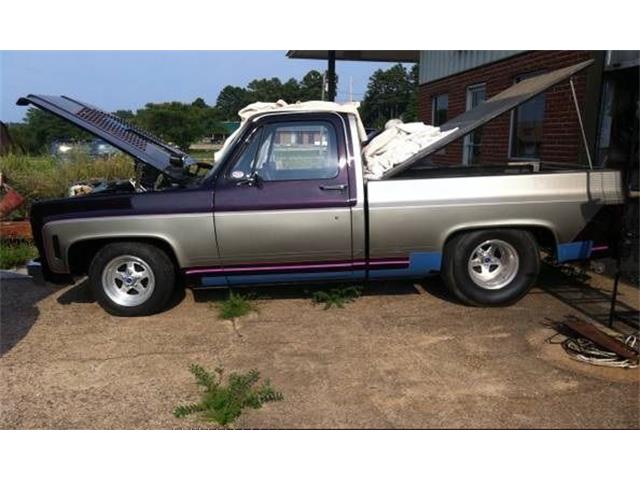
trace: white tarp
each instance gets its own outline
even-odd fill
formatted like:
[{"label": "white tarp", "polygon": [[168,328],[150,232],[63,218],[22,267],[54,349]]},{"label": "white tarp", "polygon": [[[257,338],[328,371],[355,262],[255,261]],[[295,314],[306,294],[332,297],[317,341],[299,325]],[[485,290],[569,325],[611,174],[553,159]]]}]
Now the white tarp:
[{"label": "white tarp", "polygon": [[[241,127],[247,122],[251,120],[255,115],[271,111],[278,112],[327,112],[325,111],[353,114],[356,119],[359,137],[361,142],[365,140],[367,136],[358,112],[359,102],[350,102],[343,104],[325,101],[314,101],[300,102],[293,104],[289,104],[283,100],[279,100],[276,102],[257,102],[250,104],[239,111],[238,114],[241,120]],[[222,149],[215,154],[215,161],[218,161],[227,152],[225,151],[242,129],[238,128],[224,143]]]},{"label": "white tarp", "polygon": [[430,126],[420,122],[404,123],[399,120],[390,120],[385,126],[385,130],[375,137],[371,141],[363,150],[365,160],[364,171],[365,177],[369,179],[380,179],[384,173],[396,165],[405,162],[416,153],[434,143],[456,131],[457,128],[442,132],[439,127]]}]

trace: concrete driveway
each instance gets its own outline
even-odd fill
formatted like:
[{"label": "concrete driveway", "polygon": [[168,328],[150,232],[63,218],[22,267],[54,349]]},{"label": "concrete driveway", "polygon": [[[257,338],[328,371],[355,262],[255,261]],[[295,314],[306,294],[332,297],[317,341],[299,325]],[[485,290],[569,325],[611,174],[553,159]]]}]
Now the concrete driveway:
[{"label": "concrete driveway", "polygon": [[[547,325],[571,315],[601,319],[606,313],[605,297],[611,281],[598,277],[588,285],[577,284],[555,271],[547,271],[537,288],[516,305],[507,308],[483,309],[460,306],[447,296],[438,278],[420,282],[370,285],[363,296],[343,309],[324,310],[310,301],[304,288],[256,288],[258,312],[235,322],[220,320],[213,302],[225,297],[225,292],[187,293],[169,311],[153,317],[124,319],[109,316],[92,301],[84,283],[62,289],[35,286],[27,279],[2,280],[1,297],[0,428],[213,428],[196,418],[175,419],[171,412],[177,404],[198,400],[197,389],[187,368],[194,362],[231,371],[257,369],[283,392],[286,400],[240,416],[236,428],[640,428],[639,371],[583,365],[568,358],[560,346],[545,342],[555,332]],[[638,290],[624,286],[620,308],[638,310]]]}]

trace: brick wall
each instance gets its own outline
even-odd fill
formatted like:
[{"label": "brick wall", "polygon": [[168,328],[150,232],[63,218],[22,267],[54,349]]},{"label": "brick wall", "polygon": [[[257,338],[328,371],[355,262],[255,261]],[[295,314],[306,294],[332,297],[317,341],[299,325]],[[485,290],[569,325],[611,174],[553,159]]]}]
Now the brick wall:
[{"label": "brick wall", "polygon": [[[526,73],[542,71],[547,72],[581,62],[591,58],[588,51],[532,51],[428,83],[420,85],[418,103],[420,120],[428,124],[432,124],[432,98],[437,95],[448,94],[448,119],[452,119],[466,110],[466,90],[468,86],[485,82],[487,99],[512,85],[518,76]],[[568,81],[563,83],[545,92],[545,108],[540,159],[546,161],[569,162],[576,163],[582,147],[579,127]],[[510,114],[506,113],[483,126],[480,162],[503,162],[509,159]],[[463,141],[459,140],[446,147],[446,153],[434,155],[433,158],[437,163],[458,164],[462,162]],[[586,72],[576,76],[575,85],[581,109],[584,115],[586,87]]]}]

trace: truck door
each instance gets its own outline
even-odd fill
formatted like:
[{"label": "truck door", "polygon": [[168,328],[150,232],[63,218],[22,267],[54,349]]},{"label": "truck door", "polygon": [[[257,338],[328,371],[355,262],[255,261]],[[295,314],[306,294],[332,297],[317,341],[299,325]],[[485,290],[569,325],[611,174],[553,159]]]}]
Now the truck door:
[{"label": "truck door", "polygon": [[229,285],[295,281],[347,279],[353,275],[351,227],[351,207],[355,202],[351,200],[344,126],[341,117],[334,114],[307,114],[293,114],[279,117],[269,116],[259,119],[229,160],[218,177],[214,194],[216,234],[223,272]]}]

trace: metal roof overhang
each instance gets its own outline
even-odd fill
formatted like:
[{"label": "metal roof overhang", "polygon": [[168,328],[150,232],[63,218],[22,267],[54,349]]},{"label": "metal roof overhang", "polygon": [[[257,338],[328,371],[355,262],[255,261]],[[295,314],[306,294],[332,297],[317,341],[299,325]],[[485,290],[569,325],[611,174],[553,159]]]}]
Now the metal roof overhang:
[{"label": "metal roof overhang", "polygon": [[[419,50],[376,50],[335,50],[335,60],[356,61],[389,62],[412,63],[418,63],[419,59]],[[311,50],[289,50],[286,54],[287,57],[293,59],[305,59],[328,60],[329,51]]]},{"label": "metal roof overhang", "polygon": [[472,109],[456,117],[440,126],[442,131],[458,128],[456,131],[415,154],[406,161],[393,167],[384,174],[381,179],[389,178],[408,169],[418,161],[423,159],[461,138],[499,116],[515,108],[555,85],[569,78],[593,64],[593,59],[578,64],[526,79],[517,83]]}]

